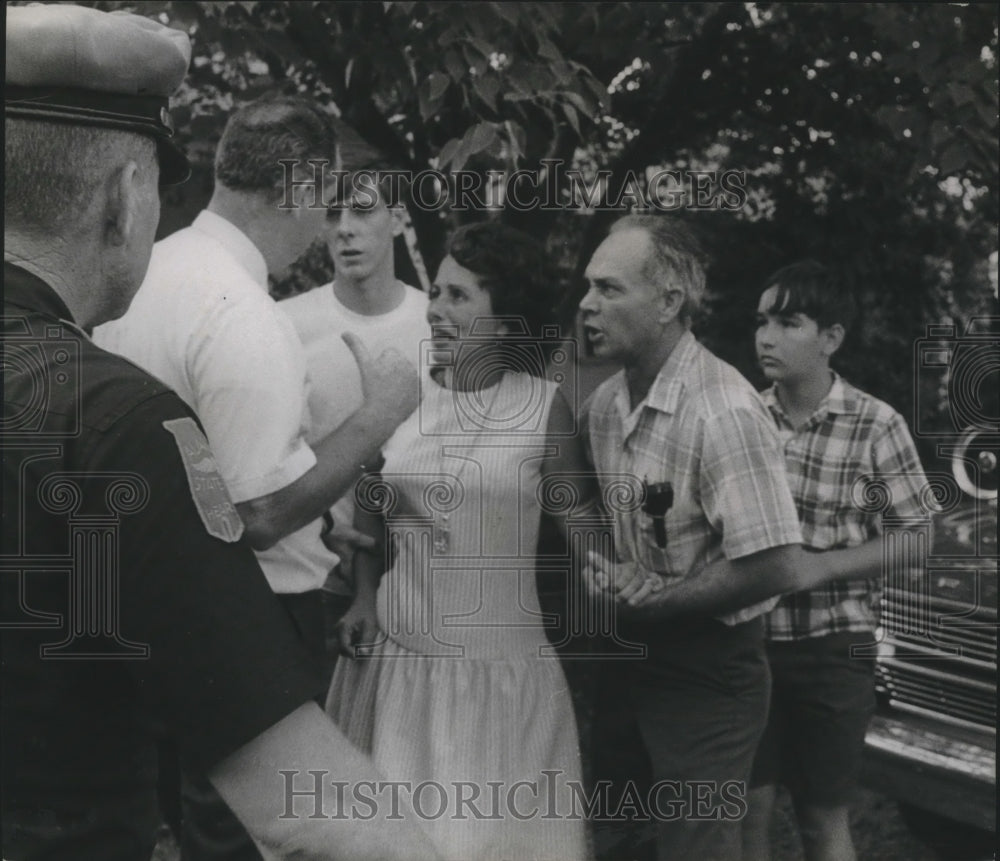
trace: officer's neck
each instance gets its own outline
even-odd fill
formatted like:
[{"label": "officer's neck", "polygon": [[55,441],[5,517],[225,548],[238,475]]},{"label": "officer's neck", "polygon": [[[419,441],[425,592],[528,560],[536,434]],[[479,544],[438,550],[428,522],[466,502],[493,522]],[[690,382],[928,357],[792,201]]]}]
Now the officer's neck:
[{"label": "officer's neck", "polygon": [[4,260],[21,268],[43,281],[56,293],[68,308],[75,323],[87,329],[104,321],[97,319],[95,297],[99,296],[101,287],[98,275],[101,271],[100,265],[95,261],[85,245],[53,242],[51,237],[44,240],[9,227],[5,229],[4,248]]}]

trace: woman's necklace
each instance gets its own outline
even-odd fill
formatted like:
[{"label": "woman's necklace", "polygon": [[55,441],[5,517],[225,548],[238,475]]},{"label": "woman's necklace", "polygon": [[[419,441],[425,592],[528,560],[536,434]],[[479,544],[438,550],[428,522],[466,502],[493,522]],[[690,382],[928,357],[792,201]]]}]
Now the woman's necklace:
[{"label": "woman's necklace", "polygon": [[[456,488],[454,497],[456,504],[441,511],[435,510],[432,542],[434,555],[447,555],[451,548],[451,536],[450,513],[458,507],[464,497],[462,480],[469,463],[475,459],[467,454],[463,456],[457,473],[453,476]],[[484,408],[475,411],[487,421],[477,424],[472,440],[468,443],[463,443],[463,448],[476,447],[483,432],[490,420],[504,380],[502,375],[496,386],[488,405]],[[445,475],[444,463],[446,446],[442,444],[439,449],[439,474]],[[464,390],[453,389],[452,394],[453,398],[458,398],[465,394]],[[464,408],[456,404],[459,409]]]}]

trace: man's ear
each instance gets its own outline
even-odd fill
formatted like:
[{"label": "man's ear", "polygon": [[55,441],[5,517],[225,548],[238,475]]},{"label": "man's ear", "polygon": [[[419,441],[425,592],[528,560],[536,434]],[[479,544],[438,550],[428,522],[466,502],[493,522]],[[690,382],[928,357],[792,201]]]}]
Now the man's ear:
[{"label": "man's ear", "polygon": [[668,323],[679,317],[685,298],[685,294],[683,290],[672,287],[666,287],[661,290],[660,295],[659,313],[658,318],[660,323]]},{"label": "man's ear", "polygon": [[129,160],[126,164],[111,174],[105,184],[104,221],[104,238],[108,245],[117,247],[124,246],[130,239],[136,220],[141,197],[139,166],[133,161]]},{"label": "man's ear", "polygon": [[834,355],[843,343],[846,334],[843,325],[836,323],[830,326],[820,329],[820,335],[822,343],[822,352],[828,359]]}]

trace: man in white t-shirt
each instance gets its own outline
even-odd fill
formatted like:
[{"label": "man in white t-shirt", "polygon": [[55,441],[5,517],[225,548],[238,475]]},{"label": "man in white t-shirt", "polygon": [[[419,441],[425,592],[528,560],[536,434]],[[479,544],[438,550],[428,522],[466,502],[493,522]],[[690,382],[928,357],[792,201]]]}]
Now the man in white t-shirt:
[{"label": "man in white t-shirt", "polygon": [[[397,350],[387,350],[374,361],[359,341],[343,348],[355,357],[358,379],[352,389],[351,406],[334,432],[314,435],[308,428],[306,358],[294,328],[268,293],[268,276],[284,272],[324,231],[327,209],[318,165],[335,163],[336,139],[329,119],[315,104],[297,97],[263,97],[232,114],[216,151],[214,196],[192,225],[155,244],[147,275],[125,316],[94,331],[94,340],[102,347],[125,356],[173,388],[198,416],[264,573],[320,665],[325,662],[325,633],[321,588],[336,558],[322,539],[325,512],[355,482],[395,428],[417,406],[417,374]],[[245,834],[199,775],[185,784],[183,852],[192,861],[241,861],[258,857]],[[342,396],[339,389],[329,392],[331,400]]]},{"label": "man in white t-shirt", "polygon": [[[327,221],[326,243],[336,269],[334,280],[278,304],[289,316],[305,349],[309,379],[308,408],[310,420],[310,439],[333,433],[362,402],[363,392],[357,361],[341,336],[351,331],[373,355],[393,346],[416,368],[420,369],[420,343],[431,336],[426,317],[428,299],[426,293],[395,278],[393,239],[402,232],[404,211],[401,202],[392,198],[388,179],[378,187],[357,182],[358,174],[345,180],[345,187],[354,189],[339,206],[331,208]],[[354,593],[350,557],[345,554],[326,582],[329,617],[339,619],[349,607]],[[337,533],[353,524],[353,489],[330,510]],[[346,650],[356,635],[348,625],[339,630],[342,648]]]}]

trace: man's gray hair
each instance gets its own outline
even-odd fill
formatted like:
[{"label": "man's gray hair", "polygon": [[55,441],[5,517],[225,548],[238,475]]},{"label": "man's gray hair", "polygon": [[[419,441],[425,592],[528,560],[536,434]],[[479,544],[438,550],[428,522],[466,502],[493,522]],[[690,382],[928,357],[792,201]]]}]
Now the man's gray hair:
[{"label": "man's gray hair", "polygon": [[31,119],[6,118],[5,130],[4,215],[8,228],[54,237],[66,236],[75,229],[93,204],[100,188],[112,172],[132,160],[143,170],[152,170],[157,163],[156,146],[152,139],[134,132],[68,123],[39,121]]},{"label": "man's gray hair", "polygon": [[642,275],[653,285],[676,288],[683,291],[684,298],[679,317],[688,326],[700,311],[705,293],[707,257],[694,231],[682,221],[668,216],[652,214],[631,214],[621,218],[612,225],[610,233],[628,229],[641,229],[648,235],[652,249],[642,268]]}]

